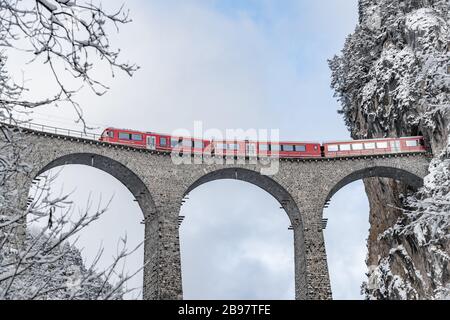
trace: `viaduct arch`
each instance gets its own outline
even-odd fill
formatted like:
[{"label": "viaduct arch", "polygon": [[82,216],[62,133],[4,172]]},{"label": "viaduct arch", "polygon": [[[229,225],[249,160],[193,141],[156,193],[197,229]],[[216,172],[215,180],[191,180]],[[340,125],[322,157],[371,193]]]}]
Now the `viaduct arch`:
[{"label": "viaduct arch", "polygon": [[388,167],[384,166],[376,166],[362,169],[352,172],[348,175],[343,178],[335,184],[329,192],[326,198],[326,201],[330,200],[338,191],[350,183],[368,178],[378,177],[379,178],[389,178],[395,180],[400,181],[409,186],[417,189],[423,186],[423,177],[419,176],[416,174],[401,168]]},{"label": "viaduct arch", "polygon": [[169,154],[110,144],[98,141],[56,134],[45,133],[26,129],[22,140],[29,146],[28,151],[23,160],[32,165],[33,169],[31,173],[22,175],[16,180],[19,197],[18,204],[25,210],[27,196],[34,177],[51,168],[66,164],[80,164],[92,166],[111,174],[124,184],[136,198],[144,214],[145,228],[145,240],[144,253],[146,264],[144,270],[144,299],[182,299],[181,262],[179,240],[178,220],[182,201],[186,194],[203,183],[220,179],[238,179],[254,184],[274,196],[286,211],[292,224],[294,235],[295,275],[296,299],[331,299],[331,292],[322,226],[323,207],[327,200],[342,187],[351,182],[368,177],[386,177],[400,180],[414,187],[420,187],[428,172],[429,158],[423,154],[404,154],[380,156],[331,159],[277,160],[278,169],[271,177],[260,174],[266,165],[246,160],[228,163],[175,164]]},{"label": "viaduct arch", "polygon": [[296,290],[296,299],[307,299],[306,291],[301,289],[306,287],[307,280],[306,275],[306,265],[305,242],[303,234],[303,225],[300,210],[296,202],[288,191],[276,181],[269,176],[261,175],[259,172],[240,167],[232,167],[230,168],[218,169],[201,176],[186,190],[185,195],[189,194],[193,190],[201,185],[212,181],[221,180],[238,180],[247,182],[260,188],[274,197],[284,209],[288,216],[292,226],[295,226],[294,233],[294,245],[295,251],[294,258],[296,285],[300,290]]},{"label": "viaduct arch", "polygon": [[91,153],[75,153],[71,154],[67,154],[55,159],[46,165],[37,172],[36,177],[47,171],[60,166],[73,164],[89,166],[103,171],[111,175],[121,182],[135,196],[140,207],[143,213],[146,212],[152,212],[156,209],[150,193],[141,179],[131,170],[121,163],[108,157],[102,155]]}]

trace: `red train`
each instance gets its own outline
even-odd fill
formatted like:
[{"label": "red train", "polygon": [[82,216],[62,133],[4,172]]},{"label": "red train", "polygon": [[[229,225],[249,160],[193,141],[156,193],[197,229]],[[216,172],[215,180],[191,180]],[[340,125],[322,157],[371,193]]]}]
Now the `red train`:
[{"label": "red train", "polygon": [[177,137],[164,134],[112,128],[106,128],[102,134],[100,140],[105,142],[131,146],[151,150],[167,152],[177,151],[186,154],[206,154],[251,157],[277,156],[281,158],[329,158],[381,154],[426,152],[424,140],[422,136],[412,137],[373,139],[369,140],[340,141],[323,143],[305,142],[267,142],[245,141],[214,141],[185,137]]}]

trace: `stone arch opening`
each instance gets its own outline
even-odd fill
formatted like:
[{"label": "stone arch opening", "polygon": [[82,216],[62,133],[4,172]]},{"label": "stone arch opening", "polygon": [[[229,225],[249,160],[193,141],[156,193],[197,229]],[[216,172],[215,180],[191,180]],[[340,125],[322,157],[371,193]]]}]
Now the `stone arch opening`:
[{"label": "stone arch opening", "polygon": [[[367,280],[367,265],[368,253],[373,252],[366,246],[375,240],[378,234],[378,228],[379,222],[375,219],[389,220],[385,217],[397,217],[392,213],[382,212],[378,215],[370,212],[370,204],[366,194],[367,186],[363,183],[364,179],[384,178],[385,183],[391,183],[400,182],[409,188],[402,189],[402,193],[409,189],[419,189],[423,184],[423,178],[407,170],[393,167],[379,166],[358,170],[350,173],[336,183],[328,192],[323,211],[323,217],[328,221],[328,225],[324,232],[325,243],[328,256],[329,275],[334,298],[345,299],[364,299],[360,289],[362,283]],[[400,204],[396,202],[388,202],[393,205],[390,211],[394,212]],[[339,217],[335,219],[337,212]]]},{"label": "stone arch opening", "polygon": [[196,188],[208,182],[219,180],[238,180],[250,183],[262,189],[271,195],[284,207],[292,224],[298,224],[302,225],[301,217],[299,209],[293,198],[286,189],[273,179],[268,176],[262,175],[259,172],[247,169],[239,168],[226,168],[210,172],[204,175],[189,186],[184,195],[186,195]]},{"label": "stone arch opening", "polygon": [[[289,221],[286,218],[286,232],[293,232],[288,230],[289,222],[293,225],[297,226],[294,231],[294,237],[295,254],[293,254],[295,267],[294,269],[296,288],[295,290],[296,298],[301,299],[306,298],[306,289],[304,285],[306,282],[306,257],[304,253],[304,247],[303,227],[299,209],[293,198],[286,189],[270,177],[262,175],[259,172],[242,168],[224,168],[207,173],[199,178],[186,189],[185,196],[189,194],[195,189],[208,183],[222,180],[230,182],[232,180],[252,185],[263,191],[270,195],[273,200],[277,210],[284,209],[288,216]],[[241,196],[238,194],[237,199]],[[283,214],[282,212],[277,214]]]},{"label": "stone arch opening", "polygon": [[324,202],[328,202],[333,196],[337,192],[342,188],[349,184],[358,180],[362,180],[368,178],[372,178],[376,177],[381,178],[388,178],[399,181],[413,188],[419,188],[423,186],[423,178],[418,176],[417,175],[406,170],[392,167],[380,166],[362,169],[355,171],[349,174],[335,184],[328,193],[328,194]]},{"label": "stone arch opening", "polygon": [[119,180],[133,195],[137,201],[145,217],[149,214],[153,213],[155,208],[155,204],[149,191],[142,180],[131,170],[121,163],[108,157],[92,153],[73,153],[65,155],[53,160],[38,171],[35,176],[36,177],[49,170],[60,166],[73,164],[89,166],[98,169],[107,173]]},{"label": "stone arch opening", "polygon": [[[111,265],[113,256],[117,255],[117,248],[120,238],[127,237],[127,246],[130,251],[144,240],[144,227],[141,223],[143,219],[154,212],[154,203],[149,191],[142,180],[130,169],[121,163],[108,157],[91,153],[75,153],[62,156],[48,163],[33,174],[34,178],[41,176],[52,170],[63,168],[57,175],[62,175],[61,179],[57,176],[56,186],[51,186],[52,192],[57,192],[64,178],[64,195],[76,191],[70,197],[81,210],[86,209],[88,197],[96,208],[97,204],[103,208],[112,196],[112,201],[107,211],[96,221],[85,228],[77,240],[77,247],[82,249],[83,259],[89,265],[101,246],[104,251],[103,257],[99,262],[99,268],[106,268]],[[141,269],[144,264],[144,249],[142,245],[134,254],[127,258],[126,271],[131,274],[140,270],[128,283],[132,287],[143,287],[143,273]],[[124,298],[129,299],[141,298],[142,291],[138,290],[127,294]],[[156,242],[147,238],[144,244],[147,247],[156,247]],[[84,177],[78,180],[77,176],[78,172]],[[68,189],[66,184],[71,185]]]},{"label": "stone arch opening", "polygon": [[360,180],[348,184],[337,191],[333,196],[328,206],[323,209],[323,218],[327,220],[327,225],[323,232],[324,240],[326,251],[330,285],[333,299],[346,300],[364,299],[361,293],[361,284],[367,280],[367,267],[365,262],[367,254],[367,241],[370,226],[369,211],[370,211],[368,198],[365,193],[364,183]]}]

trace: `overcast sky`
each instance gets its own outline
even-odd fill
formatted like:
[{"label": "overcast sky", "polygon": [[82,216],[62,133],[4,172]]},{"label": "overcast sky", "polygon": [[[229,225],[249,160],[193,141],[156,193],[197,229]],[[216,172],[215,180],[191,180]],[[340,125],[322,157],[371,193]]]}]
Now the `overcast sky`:
[{"label": "overcast sky", "polygon": [[[349,134],[337,112],[339,106],[330,88],[330,74],[326,61],[340,51],[348,34],[354,30],[357,22],[357,0],[291,0],[280,1],[250,0],[246,1],[218,0],[156,1],[130,0],[125,3],[131,11],[132,23],[122,27],[120,33],[113,35],[113,44],[121,48],[123,57],[140,65],[141,69],[131,78],[119,73],[112,80],[106,68],[99,68],[100,78],[112,87],[106,96],[97,97],[85,90],[79,96],[88,123],[102,128],[110,126],[169,133],[180,128],[192,129],[194,121],[202,121],[205,128],[232,129],[280,129],[281,140],[322,141],[349,138]],[[188,299],[294,299],[293,237],[286,214],[269,194],[249,183],[234,181],[215,181],[194,189],[180,213],[186,217],[180,231],[184,296]],[[336,194],[324,215],[330,219],[325,236],[334,299],[360,299],[359,288],[365,273],[366,240],[368,233],[368,206],[362,182],[355,182]],[[84,233],[78,245],[85,248],[83,252],[88,262],[101,244],[106,248],[104,265],[114,252],[118,237],[127,232],[130,243],[139,243],[143,238],[142,214],[129,191],[116,179],[98,170],[79,166],[68,166],[61,171],[53,190],[74,191],[73,198],[82,208],[90,193],[93,199],[114,197],[108,213]],[[38,66],[24,66],[18,55],[10,58],[10,69],[19,76],[23,70],[30,80],[31,96],[50,93],[52,85],[45,70]],[[35,122],[74,128],[74,114],[70,107],[38,109],[33,117]],[[128,260],[127,266],[131,272],[140,266],[143,258],[142,250]],[[104,7],[115,8],[122,3],[117,0],[104,2]],[[130,286],[142,286],[142,276],[138,276]]]}]

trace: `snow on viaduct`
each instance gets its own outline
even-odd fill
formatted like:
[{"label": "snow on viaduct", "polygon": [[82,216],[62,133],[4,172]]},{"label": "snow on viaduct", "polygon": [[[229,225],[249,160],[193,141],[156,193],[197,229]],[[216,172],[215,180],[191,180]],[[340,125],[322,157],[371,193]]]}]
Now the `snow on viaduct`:
[{"label": "snow on viaduct", "polygon": [[20,195],[17,205],[26,210],[27,198],[34,178],[52,168],[69,164],[78,164],[91,166],[109,173],[123,183],[134,196],[144,214],[145,230],[144,258],[146,262],[144,270],[144,299],[183,299],[179,235],[179,214],[183,199],[190,191],[207,182],[220,179],[238,179],[258,186],[273,196],[285,210],[292,224],[295,255],[295,285],[296,299],[332,299],[324,240],[322,219],[324,206],[339,189],[356,180],[371,177],[385,177],[395,179],[417,188],[423,185],[423,179],[428,172],[429,158],[423,154],[401,154],[332,159],[310,159],[300,160],[278,159],[279,169],[276,174],[269,176],[260,174],[263,164],[244,159],[243,163],[227,164],[175,164],[169,154],[117,145],[65,135],[25,130],[23,139],[29,150],[21,159],[32,166],[32,172],[22,175],[16,183]]}]

